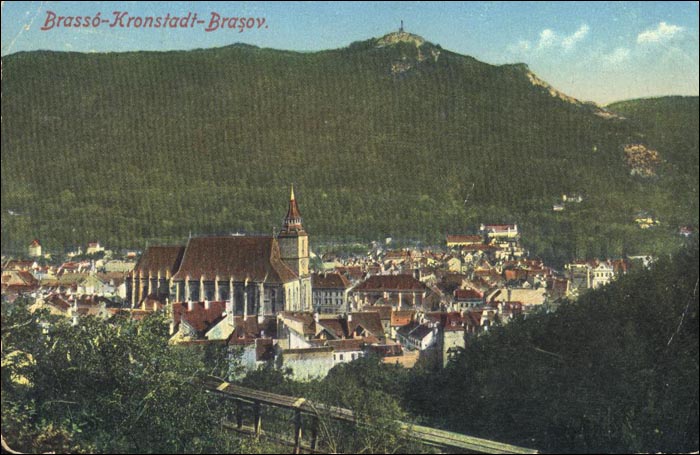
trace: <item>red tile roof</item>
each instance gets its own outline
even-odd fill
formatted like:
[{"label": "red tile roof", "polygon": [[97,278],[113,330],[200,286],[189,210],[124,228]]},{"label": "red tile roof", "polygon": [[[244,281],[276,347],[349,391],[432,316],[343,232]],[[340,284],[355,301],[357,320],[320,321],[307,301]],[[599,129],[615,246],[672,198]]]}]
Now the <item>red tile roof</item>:
[{"label": "red tile roof", "polygon": [[405,275],[372,275],[354,289],[358,291],[411,291],[422,292],[428,289],[424,284],[411,275],[403,274]]},{"label": "red tile roof", "polygon": [[180,246],[150,246],[143,254],[132,272],[136,275],[140,272],[147,276],[150,273],[155,276],[159,273],[164,277],[168,274],[172,275],[178,270],[186,247]]},{"label": "red tile roof", "polygon": [[438,323],[442,326],[444,330],[449,331],[458,331],[463,330],[464,324],[464,320],[462,316],[459,312],[435,312],[426,314],[427,319]]},{"label": "red tile roof", "polygon": [[205,302],[193,302],[193,307],[192,311],[188,311],[188,303],[173,303],[173,316],[175,324],[179,324],[182,320],[186,321],[190,326],[198,332],[202,333],[221,320],[224,311],[226,307],[226,302],[217,301],[219,302],[209,302],[209,309],[206,308]]},{"label": "red tile roof", "polygon": [[338,352],[361,351],[366,341],[359,339],[345,339],[343,340],[330,340],[326,342],[327,346],[333,347],[334,352]]},{"label": "red tile roof", "polygon": [[380,319],[385,320],[390,319],[392,314],[392,307],[389,305],[367,305],[362,308],[362,311],[366,312],[371,311],[375,311],[380,313]]},{"label": "red tile roof", "polygon": [[359,312],[355,313],[350,313],[347,323],[348,327],[348,332],[352,333],[360,327],[361,327],[371,334],[381,338],[384,336],[384,332],[379,313],[377,312]]},{"label": "red tile roof", "polygon": [[327,273],[321,274],[315,273],[311,275],[312,288],[317,289],[342,289],[344,290],[350,287],[350,283],[347,278],[339,273]]},{"label": "red tile roof", "polygon": [[315,335],[315,323],[313,314],[306,312],[291,312],[285,311],[278,314],[283,318],[288,318],[302,323],[305,336],[306,335]]},{"label": "red tile roof", "polygon": [[275,238],[267,236],[229,236],[225,237],[211,237],[191,238],[188,243],[178,271],[173,278],[177,280],[184,280],[188,277],[193,280],[197,280],[203,277],[207,280],[213,280],[217,275],[222,279],[232,278],[238,281],[248,279],[259,282],[278,283],[284,283],[294,280],[297,276],[281,259],[279,246]]},{"label": "red tile roof", "polygon": [[447,243],[452,243],[475,244],[479,244],[483,243],[483,237],[480,235],[475,235],[453,234],[448,234],[446,239]]},{"label": "red tile roof", "polygon": [[456,289],[454,292],[455,299],[460,300],[466,300],[483,299],[483,293],[473,289]]},{"label": "red tile roof", "polygon": [[347,323],[344,319],[334,318],[324,318],[318,320],[317,328],[321,328],[326,330],[332,337],[337,338],[347,338],[349,335]]},{"label": "red tile roof", "polygon": [[488,231],[499,232],[506,232],[509,230],[513,231],[517,228],[514,224],[487,224],[485,225],[484,226],[484,230]]},{"label": "red tile roof", "polygon": [[392,327],[401,327],[410,324],[414,320],[415,314],[415,310],[402,310],[400,311],[393,311],[391,315],[391,323],[390,323]]}]

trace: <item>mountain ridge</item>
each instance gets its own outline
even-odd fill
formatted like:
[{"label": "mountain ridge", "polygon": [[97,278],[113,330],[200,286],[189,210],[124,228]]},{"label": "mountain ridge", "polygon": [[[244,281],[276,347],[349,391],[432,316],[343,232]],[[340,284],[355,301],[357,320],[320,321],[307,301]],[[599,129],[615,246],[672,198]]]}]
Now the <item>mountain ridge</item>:
[{"label": "mountain ridge", "polygon": [[[539,254],[583,255],[625,251],[645,244],[627,223],[635,210],[654,208],[682,220],[688,214],[669,210],[668,172],[657,181],[642,183],[630,176],[623,158],[623,145],[641,138],[627,121],[594,116],[595,109],[584,102],[570,103],[531,81],[523,64],[493,66],[430,44],[400,41],[377,49],[377,37],[337,49],[306,53],[237,46],[189,51],[94,54],[28,53],[3,57],[3,144],[2,189],[3,206],[27,215],[23,220],[3,214],[3,248],[20,249],[27,238],[47,238],[47,244],[64,249],[93,237],[115,245],[139,245],[146,241],[178,241],[189,232],[268,231],[283,216],[273,209],[283,203],[288,183],[295,182],[308,229],[322,238],[376,238],[383,235],[437,242],[445,230],[464,231],[483,221],[520,221],[532,231],[562,229],[566,234],[560,245],[546,245],[545,234],[533,233],[533,250]],[[570,213],[549,220],[552,200],[567,192],[587,193],[591,204],[609,205],[592,227],[577,227],[585,213]],[[594,246],[601,234],[616,240],[605,247]],[[537,227],[543,219],[552,227]],[[659,243],[653,233],[647,241]]]}]

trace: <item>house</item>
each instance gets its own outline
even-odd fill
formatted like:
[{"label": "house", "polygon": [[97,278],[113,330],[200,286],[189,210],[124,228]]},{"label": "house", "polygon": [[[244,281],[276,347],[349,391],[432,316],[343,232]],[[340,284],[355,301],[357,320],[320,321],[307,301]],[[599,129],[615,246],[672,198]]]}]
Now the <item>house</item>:
[{"label": "house", "polygon": [[611,282],[614,276],[614,268],[612,264],[606,261],[598,263],[592,270],[591,273],[592,278],[591,281],[591,287],[595,288],[603,286]]},{"label": "house", "polygon": [[484,243],[484,239],[482,235],[455,234],[447,234],[446,239],[446,245],[448,249],[457,248],[473,245],[479,245]]},{"label": "house", "polygon": [[348,312],[348,292],[351,286],[350,282],[343,274],[337,273],[324,273],[320,274],[316,273],[311,275],[312,298],[314,311],[323,314],[340,314]]},{"label": "house", "polygon": [[38,239],[34,239],[28,247],[28,256],[36,258],[37,257],[41,257],[42,255],[42,247]]},{"label": "house", "polygon": [[97,273],[96,276],[104,283],[106,292],[105,295],[113,296],[125,300],[127,296],[126,277],[126,273],[116,272],[107,272],[103,273]]},{"label": "house", "polygon": [[130,273],[134,268],[137,262],[130,260],[125,260],[113,259],[105,262],[103,267],[105,272],[110,273],[117,273],[115,272],[124,273]]},{"label": "house", "polygon": [[377,300],[382,299],[385,303],[391,305],[395,309],[413,309],[422,306],[429,292],[428,287],[423,283],[411,275],[405,274],[399,274],[397,275],[377,275],[371,276],[350,291],[351,301],[354,308],[358,308],[368,305],[374,304]]},{"label": "house", "polygon": [[86,275],[83,275],[81,279],[76,283],[77,287],[76,292],[79,294],[91,294],[103,296],[104,295],[113,295],[115,290],[113,286],[110,286],[109,281],[96,274],[90,274]]},{"label": "house", "polygon": [[381,300],[377,301],[374,305],[367,305],[361,309],[362,312],[366,312],[371,311],[378,312],[382,325],[385,336],[390,336],[391,332],[391,323],[392,315],[394,311],[390,305],[383,305]]},{"label": "house", "polygon": [[469,288],[467,289],[455,289],[453,296],[453,305],[455,309],[459,311],[483,306],[485,303],[484,293],[474,289]]},{"label": "house", "polygon": [[171,323],[170,332],[173,336],[171,338],[171,343],[177,343],[181,341],[204,339],[207,332],[225,318],[226,302],[217,301],[217,302],[204,301],[198,302],[189,301],[185,303],[180,302],[172,303],[169,309],[171,316]]},{"label": "house", "polygon": [[363,356],[366,346],[385,343],[385,335],[378,311],[349,313],[345,315],[323,315],[307,313],[284,312],[277,314],[277,351],[275,365],[281,368],[291,368],[295,379],[304,380],[324,377],[335,364],[349,362]]},{"label": "house", "polygon": [[5,262],[2,267],[3,272],[10,271],[24,271],[31,272],[39,268],[38,262],[31,260],[20,260],[12,259]]},{"label": "house", "polygon": [[635,215],[634,222],[642,229],[647,229],[652,228],[659,225],[660,221],[652,215],[646,212],[640,212]]},{"label": "house", "polygon": [[437,340],[437,326],[435,323],[427,324],[422,324],[414,322],[397,330],[397,341],[410,350],[424,351],[435,344]]},{"label": "house", "polygon": [[325,345],[333,348],[333,356],[334,364],[347,363],[363,357],[365,355],[364,348],[366,342],[359,339],[343,339],[339,340],[328,340]]},{"label": "house", "polygon": [[361,266],[344,266],[340,267],[336,267],[335,271],[343,275],[349,280],[351,284],[355,284],[361,281],[365,278],[365,272],[363,271]]},{"label": "house", "polygon": [[695,231],[695,229],[691,226],[680,226],[679,229],[678,233],[682,236],[687,238],[691,236]]},{"label": "house", "polygon": [[426,319],[439,325],[437,344],[439,348],[441,360],[441,367],[446,367],[449,361],[461,350],[465,348],[465,322],[463,316],[458,312],[441,312],[437,313],[430,313],[426,314]]},{"label": "house", "polygon": [[[240,357],[241,366],[244,371],[253,371],[263,366],[273,363],[276,355],[274,339],[270,338],[256,338],[250,343],[244,345]],[[230,375],[234,377],[238,376],[235,371],[230,371]],[[240,344],[230,343],[230,346],[242,347]],[[234,366],[232,361],[232,367]]]},{"label": "house", "polygon": [[302,348],[314,346],[316,341],[343,339],[362,339],[369,343],[384,342],[386,337],[379,312],[370,311],[368,312],[356,312],[345,315],[322,315],[303,312],[283,312],[277,315],[277,332],[285,347],[292,348]]},{"label": "house", "polygon": [[308,381],[325,377],[335,364],[333,347],[329,346],[316,347],[297,349],[280,349],[277,357],[275,363],[277,367],[291,372],[292,379],[299,381]]},{"label": "house", "polygon": [[23,294],[30,293],[38,289],[39,285],[38,281],[29,271],[19,270],[3,270],[1,279],[2,293],[5,294]]},{"label": "house", "polygon": [[462,262],[460,258],[456,257],[451,257],[445,261],[448,271],[453,272],[461,272],[462,270]]},{"label": "house", "polygon": [[524,310],[530,311],[544,304],[547,297],[546,288],[508,288],[506,289],[497,289],[487,296],[486,300],[488,305],[493,307],[497,307],[498,302],[520,302]]},{"label": "house", "polygon": [[99,241],[95,241],[93,242],[89,242],[86,251],[86,255],[92,255],[100,253],[103,253],[105,250],[103,246],[101,246]]},{"label": "house", "polygon": [[489,240],[498,239],[514,239],[518,238],[519,234],[517,224],[481,224],[479,229],[481,233],[485,235]]},{"label": "house", "polygon": [[562,201],[568,203],[580,203],[583,201],[583,197],[579,194],[573,194],[569,195],[567,194],[563,194],[562,197]]},{"label": "house", "polygon": [[256,315],[252,315],[245,317],[232,315],[228,311],[224,311],[221,318],[206,331],[204,338],[208,340],[229,340],[230,346],[235,344],[242,345],[249,344],[259,338],[269,337],[274,338],[277,336],[277,323],[276,318],[268,316],[262,317]]},{"label": "house", "polygon": [[600,260],[583,261],[575,261],[565,265],[565,269],[570,273],[568,277],[571,283],[571,292],[576,294],[577,290],[595,288],[606,285],[612,281],[615,276],[626,273],[629,268],[630,264],[629,260],[624,259],[599,261]]},{"label": "house", "polygon": [[401,328],[409,325],[415,320],[416,316],[416,311],[412,310],[392,310],[391,314],[390,327],[390,331],[389,333],[392,340],[396,340],[398,331]]}]

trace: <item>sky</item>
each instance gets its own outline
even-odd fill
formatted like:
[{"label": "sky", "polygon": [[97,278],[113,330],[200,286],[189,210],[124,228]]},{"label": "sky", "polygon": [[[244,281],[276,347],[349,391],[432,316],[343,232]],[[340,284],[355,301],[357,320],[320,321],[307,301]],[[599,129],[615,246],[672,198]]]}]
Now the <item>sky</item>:
[{"label": "sky", "polygon": [[[351,3],[289,2],[35,2],[6,1],[2,3],[2,55],[39,49],[46,50],[88,52],[158,51],[218,47],[238,42],[279,49],[311,51],[344,47],[353,42],[381,36],[397,29],[402,19],[405,29],[447,49],[491,64],[526,63],[533,72],[556,88],[579,99],[603,104],[626,99],[668,95],[699,95],[698,2],[355,2]],[[137,28],[137,19],[143,20],[147,17],[185,17],[196,13],[203,23],[183,28]],[[247,18],[243,23],[238,18],[234,28],[207,29],[214,14],[220,17]],[[76,16],[91,18],[89,24],[74,28]],[[57,27],[58,16],[72,18],[67,27],[65,18]],[[98,24],[92,21],[98,13],[105,22]],[[114,11],[122,13],[121,22],[115,22]]]}]

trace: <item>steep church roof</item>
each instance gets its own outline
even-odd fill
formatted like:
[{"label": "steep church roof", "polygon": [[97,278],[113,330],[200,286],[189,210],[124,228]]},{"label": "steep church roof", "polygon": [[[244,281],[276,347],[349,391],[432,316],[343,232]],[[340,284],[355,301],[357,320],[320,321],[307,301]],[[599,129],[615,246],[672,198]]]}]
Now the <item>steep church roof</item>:
[{"label": "steep church roof", "polygon": [[213,280],[217,276],[224,281],[232,278],[236,281],[242,281],[248,279],[255,282],[284,283],[291,281],[297,278],[296,274],[281,260],[279,246],[275,238],[268,236],[229,236],[225,237],[212,237],[190,238],[178,271],[172,279],[179,280],[199,280],[201,276],[206,280]]},{"label": "steep church roof", "polygon": [[185,247],[181,246],[151,246],[144,252],[133,271],[136,276],[140,271],[145,275],[151,274],[156,276],[159,271],[164,278],[168,274],[173,275],[178,269],[184,253]]}]

